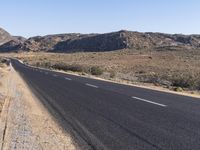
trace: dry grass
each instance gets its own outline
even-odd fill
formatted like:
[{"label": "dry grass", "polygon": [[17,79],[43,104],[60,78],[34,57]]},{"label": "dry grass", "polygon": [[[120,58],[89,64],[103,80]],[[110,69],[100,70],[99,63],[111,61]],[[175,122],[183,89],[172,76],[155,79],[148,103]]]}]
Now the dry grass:
[{"label": "dry grass", "polygon": [[[105,72],[101,76],[104,78],[116,78],[128,81],[135,82],[143,82],[152,83],[158,85],[162,85],[170,88],[174,86],[179,87],[186,89],[199,90],[200,88],[200,50],[186,50],[181,50],[124,50],[109,52],[96,52],[82,53],[84,52],[67,54],[59,53],[30,53],[12,54],[12,55],[21,59],[30,64],[35,65],[39,64],[44,67],[49,66],[53,66],[57,64],[61,64],[65,66],[80,66],[86,68],[90,68],[94,66],[101,68]],[[88,72],[83,69],[83,72]]]}]

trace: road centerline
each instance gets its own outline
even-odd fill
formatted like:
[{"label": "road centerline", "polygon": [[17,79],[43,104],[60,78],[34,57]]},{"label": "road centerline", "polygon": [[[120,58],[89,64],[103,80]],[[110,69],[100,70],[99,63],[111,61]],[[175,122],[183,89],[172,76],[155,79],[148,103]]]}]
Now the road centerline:
[{"label": "road centerline", "polygon": [[85,85],[95,88],[98,88],[98,86],[87,83]]},{"label": "road centerline", "polygon": [[167,105],[166,105],[159,103],[148,100],[141,98],[133,96],[132,97],[132,98],[138,100],[149,103],[163,107],[167,107]]}]

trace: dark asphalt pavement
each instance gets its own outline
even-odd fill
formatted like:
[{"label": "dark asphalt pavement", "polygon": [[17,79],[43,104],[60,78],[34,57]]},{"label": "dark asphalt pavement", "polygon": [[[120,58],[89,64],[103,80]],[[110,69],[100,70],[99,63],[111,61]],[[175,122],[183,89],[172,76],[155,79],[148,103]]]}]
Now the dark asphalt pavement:
[{"label": "dark asphalt pavement", "polygon": [[18,71],[22,77],[33,90],[37,91],[39,99],[41,97],[55,108],[55,111],[58,111],[62,118],[68,121],[73,128],[91,147],[93,149],[129,150],[200,150],[200,99],[183,96],[141,88],[118,84],[66,74],[28,67],[16,60],[11,60],[12,64],[16,71]]}]

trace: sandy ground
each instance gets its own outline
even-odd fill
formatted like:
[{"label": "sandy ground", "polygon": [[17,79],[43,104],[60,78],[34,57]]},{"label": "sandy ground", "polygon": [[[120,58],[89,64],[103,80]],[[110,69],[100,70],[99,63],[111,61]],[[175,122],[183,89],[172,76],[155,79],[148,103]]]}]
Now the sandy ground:
[{"label": "sandy ground", "polygon": [[6,79],[8,75],[9,69],[10,68],[6,67],[6,65],[1,64],[0,67],[0,112],[2,111],[3,105],[6,98],[7,91],[6,87],[7,83],[7,80]]},{"label": "sandy ground", "polygon": [[12,67],[8,73],[8,74],[4,80],[8,90],[3,94],[7,93],[7,97],[2,113],[0,123],[0,137],[0,148],[3,150],[45,150],[70,150],[79,149],[78,147],[72,139],[69,134],[68,134],[56,123],[52,117],[36,97],[34,97],[28,89],[27,86],[17,73],[16,73]]}]

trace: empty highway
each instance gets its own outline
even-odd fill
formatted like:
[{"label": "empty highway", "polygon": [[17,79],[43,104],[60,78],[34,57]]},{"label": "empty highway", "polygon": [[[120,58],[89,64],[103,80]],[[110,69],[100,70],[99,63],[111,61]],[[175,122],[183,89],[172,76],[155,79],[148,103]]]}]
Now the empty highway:
[{"label": "empty highway", "polygon": [[16,60],[11,59],[12,65],[39,98],[45,100],[48,104],[52,106],[53,110],[59,114],[61,118],[66,121],[87,144],[93,149],[126,150],[200,150],[200,99],[183,96],[136,87],[118,84],[66,74],[30,67],[23,64]]}]

